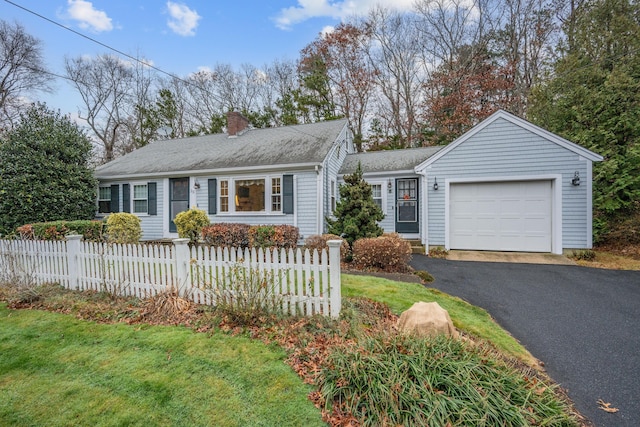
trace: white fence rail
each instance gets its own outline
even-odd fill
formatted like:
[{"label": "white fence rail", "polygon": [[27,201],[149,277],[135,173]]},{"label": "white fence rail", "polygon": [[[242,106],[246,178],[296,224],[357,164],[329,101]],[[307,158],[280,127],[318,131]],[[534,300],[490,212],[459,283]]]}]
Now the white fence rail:
[{"label": "white fence rail", "polygon": [[234,298],[234,293],[247,291],[246,282],[252,282],[258,292],[270,292],[285,313],[305,315],[323,314],[337,317],[341,311],[340,272],[340,241],[329,241],[329,251],[276,250],[199,247],[188,247],[188,239],[175,239],[172,245],[137,244],[133,245],[83,242],[80,236],[68,236],[66,241],[0,240],[0,278],[11,276],[13,280],[29,280],[38,284],[56,282],[69,289],[104,291],[120,295],[146,298],[170,289],[177,289],[182,296],[197,303],[214,305],[221,296]]}]

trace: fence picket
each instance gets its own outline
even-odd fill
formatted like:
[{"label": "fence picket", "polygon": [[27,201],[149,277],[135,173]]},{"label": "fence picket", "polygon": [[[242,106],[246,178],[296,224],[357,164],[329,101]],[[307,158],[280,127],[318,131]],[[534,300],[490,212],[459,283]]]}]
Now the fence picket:
[{"label": "fence picket", "polygon": [[[296,249],[196,247],[176,250],[177,246],[136,244],[114,244],[79,241],[79,237],[63,241],[0,240],[0,273],[10,268],[19,269],[24,280],[27,275],[38,283],[57,282],[68,288],[83,290],[106,291],[122,295],[147,298],[169,289],[179,289],[181,294],[199,304],[216,304],[216,290],[227,293],[237,281],[241,279],[267,281],[271,286],[270,291],[278,294],[281,300],[280,307],[284,312],[295,315],[303,314],[307,315],[320,314],[338,316],[340,308],[339,281],[339,262],[335,263],[332,259],[339,259],[339,252],[328,255],[326,251]],[[333,250],[340,251],[336,245]]]}]

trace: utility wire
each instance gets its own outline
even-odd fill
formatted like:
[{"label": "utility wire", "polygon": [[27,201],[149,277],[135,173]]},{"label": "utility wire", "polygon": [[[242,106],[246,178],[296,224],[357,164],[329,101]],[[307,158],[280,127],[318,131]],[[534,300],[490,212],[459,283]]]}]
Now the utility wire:
[{"label": "utility wire", "polygon": [[193,85],[193,83],[183,79],[171,73],[167,72],[160,68],[142,60],[113,47],[63,25],[56,21],[18,4],[10,0],[3,0],[6,2],[26,12],[34,15],[50,23],[75,34],[90,41],[108,49],[116,53],[150,68],[160,73],[182,82],[186,84]]}]

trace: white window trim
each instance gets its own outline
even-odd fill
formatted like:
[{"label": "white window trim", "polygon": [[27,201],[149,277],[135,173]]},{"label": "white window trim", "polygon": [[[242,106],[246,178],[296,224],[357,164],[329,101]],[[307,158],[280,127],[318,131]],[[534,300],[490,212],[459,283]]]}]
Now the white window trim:
[{"label": "white window trim", "polygon": [[383,180],[385,181],[365,181],[371,186],[376,185],[380,185],[381,189],[381,198],[382,210],[385,215],[387,214],[387,186],[388,180]]},{"label": "white window trim", "polygon": [[[111,205],[111,186],[110,184],[108,185],[99,185],[98,191],[97,204],[96,208],[98,217],[103,217],[107,216],[112,212],[100,212],[100,202],[108,200]],[[100,189],[101,189],[106,187],[109,191],[109,198],[107,199],[101,199],[100,196]]]},{"label": "white window trim", "polygon": [[[217,192],[218,196],[216,201],[217,205],[217,217],[232,216],[276,216],[283,215],[284,194],[283,189],[284,180],[283,178],[284,174],[268,174],[264,175],[249,175],[235,176],[217,177]],[[265,180],[265,195],[264,199],[265,207],[265,211],[236,211],[235,200],[235,192],[236,182],[245,180]],[[280,178],[280,183],[281,209],[277,211],[272,210],[272,178]],[[224,180],[228,182],[228,202],[229,210],[225,212],[220,210],[221,184]]]},{"label": "white window trim", "polygon": [[[129,182],[130,189],[129,206],[129,211],[133,214],[140,217],[149,216],[148,212],[149,208],[148,202],[149,198],[148,181],[136,181],[134,182]],[[134,212],[135,200],[135,193],[134,189],[136,185],[141,186],[145,186],[147,190],[146,198],[147,204],[147,208],[146,212]],[[138,199],[141,200],[143,199]]]}]

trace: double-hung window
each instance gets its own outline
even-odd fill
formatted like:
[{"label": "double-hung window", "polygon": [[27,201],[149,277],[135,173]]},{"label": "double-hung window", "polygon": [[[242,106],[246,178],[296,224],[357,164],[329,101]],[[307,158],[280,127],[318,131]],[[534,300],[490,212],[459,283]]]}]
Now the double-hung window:
[{"label": "double-hung window", "polygon": [[133,184],[133,213],[142,214],[148,213],[148,193],[146,184]]},{"label": "double-hung window", "polygon": [[218,179],[217,205],[217,212],[222,213],[292,213],[292,198],[293,192],[291,175],[267,175],[265,176]]},{"label": "double-hung window", "polygon": [[282,212],[282,200],[281,181],[281,177],[271,178],[271,210],[274,212]]},{"label": "double-hung window", "polygon": [[111,212],[111,186],[99,186],[98,203],[98,213],[105,214]]},{"label": "double-hung window", "polygon": [[383,204],[383,199],[382,184],[376,183],[371,184],[371,185],[373,201],[384,211]]}]

